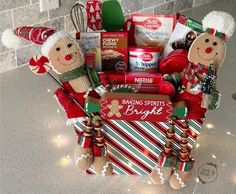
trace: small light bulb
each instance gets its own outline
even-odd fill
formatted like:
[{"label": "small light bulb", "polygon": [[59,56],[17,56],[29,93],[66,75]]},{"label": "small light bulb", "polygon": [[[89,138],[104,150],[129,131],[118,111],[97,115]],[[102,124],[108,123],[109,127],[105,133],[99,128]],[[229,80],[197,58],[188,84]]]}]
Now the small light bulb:
[{"label": "small light bulb", "polygon": [[211,123],[207,123],[209,124],[206,124],[206,126],[209,130],[210,129],[214,128],[214,125]]},{"label": "small light bulb", "polygon": [[199,178],[197,176],[196,180],[197,184],[199,182]]},{"label": "small light bulb", "polygon": [[152,182],[150,180],[146,183],[151,184],[152,184]]},{"label": "small light bulb", "polygon": [[66,137],[59,134],[58,135],[52,138],[52,142],[55,146],[59,148],[63,147],[67,145],[69,141],[68,142],[68,138],[66,138]]},{"label": "small light bulb", "polygon": [[51,92],[51,90],[49,89],[47,89],[47,92]]},{"label": "small light bulb", "polygon": [[130,189],[127,189],[127,192],[130,192]]},{"label": "small light bulb", "polygon": [[197,149],[201,146],[200,145],[198,142],[196,145],[196,149]]},{"label": "small light bulb", "polygon": [[63,167],[65,167],[69,166],[72,162],[72,160],[70,156],[69,155],[65,155],[67,156],[62,157],[59,162],[59,165]]},{"label": "small light bulb", "polygon": [[212,158],[216,159],[216,157],[213,153],[212,156]]},{"label": "small light bulb", "polygon": [[231,135],[231,132],[229,131],[225,132],[229,135]]},{"label": "small light bulb", "polygon": [[58,108],[57,111],[58,115],[60,112],[60,110]]},{"label": "small light bulb", "polygon": [[235,185],[236,183],[236,175],[233,175],[232,180]]}]

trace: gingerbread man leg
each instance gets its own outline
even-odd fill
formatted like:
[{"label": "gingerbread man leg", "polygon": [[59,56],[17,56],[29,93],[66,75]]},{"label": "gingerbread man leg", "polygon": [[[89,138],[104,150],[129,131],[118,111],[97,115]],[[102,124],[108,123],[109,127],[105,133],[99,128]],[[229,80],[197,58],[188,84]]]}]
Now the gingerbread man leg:
[{"label": "gingerbread man leg", "polygon": [[94,159],[92,151],[93,140],[93,136],[92,131],[93,128],[91,124],[91,120],[90,117],[87,121],[86,126],[86,130],[83,131],[82,135],[79,139],[79,144],[76,148],[74,152],[75,161],[76,167],[77,165],[80,169],[85,170],[89,168],[92,164]]},{"label": "gingerbread man leg", "polygon": [[94,130],[97,131],[96,138],[95,136],[96,141],[94,145],[93,146],[94,160],[93,165],[92,165],[97,174],[101,175],[106,176],[112,175],[113,169],[112,165],[109,159],[106,146],[105,143],[104,137],[101,131],[102,130],[102,126],[101,119],[99,119],[94,121]]},{"label": "gingerbread man leg", "polygon": [[174,131],[174,126],[172,122],[171,123],[169,129],[167,130],[166,139],[166,145],[164,146],[164,150],[160,157],[158,162],[156,166],[153,169],[150,175],[150,180],[155,184],[159,185],[164,184],[165,181],[168,180],[171,175],[173,168],[175,160],[175,155],[171,154],[172,146],[171,142],[172,143],[175,132]]},{"label": "gingerbread man leg", "polygon": [[170,186],[174,189],[179,189],[184,188],[187,184],[190,178],[191,174],[191,170],[193,169],[194,161],[193,159],[189,157],[189,153],[187,149],[188,137],[187,131],[189,130],[189,126],[188,126],[187,122],[183,122],[182,125],[182,130],[183,132],[181,136],[181,141],[180,143],[181,147],[177,161],[175,167],[175,169],[169,180]]}]

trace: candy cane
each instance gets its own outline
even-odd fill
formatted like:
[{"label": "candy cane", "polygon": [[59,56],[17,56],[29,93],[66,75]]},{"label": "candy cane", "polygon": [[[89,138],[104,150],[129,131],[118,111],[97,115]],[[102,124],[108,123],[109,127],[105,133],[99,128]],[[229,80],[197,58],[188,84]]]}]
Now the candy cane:
[{"label": "candy cane", "polygon": [[80,103],[70,94],[56,78],[49,72],[51,68],[50,61],[44,56],[40,55],[36,55],[30,59],[29,62],[29,67],[33,73],[37,74],[38,75],[42,75],[47,74],[58,86],[62,88],[73,101],[86,113],[86,115],[90,117],[94,115],[92,114],[88,114]]}]

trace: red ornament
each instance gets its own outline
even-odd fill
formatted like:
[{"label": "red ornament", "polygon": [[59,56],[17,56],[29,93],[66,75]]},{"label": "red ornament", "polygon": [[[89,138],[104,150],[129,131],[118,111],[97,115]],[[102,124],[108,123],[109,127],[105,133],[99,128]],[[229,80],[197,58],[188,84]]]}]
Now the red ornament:
[{"label": "red ornament", "polygon": [[162,82],[158,84],[157,88],[158,90],[158,94],[165,95],[174,96],[175,92],[175,88],[174,87],[170,82],[166,81],[162,81]]},{"label": "red ornament", "polygon": [[29,67],[33,73],[40,75],[44,74],[48,72],[49,72],[50,68],[50,64],[49,59],[44,56],[40,55],[36,55],[30,59],[29,63]]}]

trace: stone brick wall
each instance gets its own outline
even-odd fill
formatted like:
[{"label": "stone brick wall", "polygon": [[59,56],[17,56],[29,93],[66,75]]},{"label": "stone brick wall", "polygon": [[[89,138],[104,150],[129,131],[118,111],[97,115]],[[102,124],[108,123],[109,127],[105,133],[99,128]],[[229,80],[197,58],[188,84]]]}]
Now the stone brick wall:
[{"label": "stone brick wall", "polygon": [[[71,23],[69,15],[69,11],[72,6],[77,0],[60,0],[60,7],[56,9],[41,13],[39,10],[39,0],[0,0],[0,36],[3,31],[7,28],[14,28],[18,26],[28,25],[45,26],[51,27],[57,30],[65,30],[72,33],[74,29]],[[173,13],[177,11],[181,11],[213,1],[214,0],[120,0],[123,9],[126,16],[133,12],[144,13]],[[35,45],[28,41],[25,41],[23,46],[16,50],[11,50],[4,47],[0,42],[0,73],[10,70],[22,65],[27,64],[29,58],[35,54],[40,52],[40,46]],[[81,1],[86,2],[86,0]]]}]

